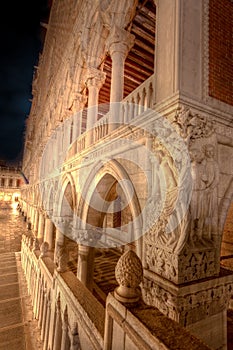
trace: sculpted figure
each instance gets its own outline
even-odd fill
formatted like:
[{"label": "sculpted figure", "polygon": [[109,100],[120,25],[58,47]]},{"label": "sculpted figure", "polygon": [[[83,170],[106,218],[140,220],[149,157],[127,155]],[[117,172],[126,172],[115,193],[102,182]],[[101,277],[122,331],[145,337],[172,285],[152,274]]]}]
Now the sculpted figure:
[{"label": "sculpted figure", "polygon": [[46,256],[49,249],[49,245],[48,242],[43,242],[41,245],[40,250],[41,252],[40,257],[44,257]]},{"label": "sculpted figure", "polygon": [[191,242],[202,239],[204,226],[205,221],[207,213],[207,209],[205,196],[206,192],[205,191],[207,186],[208,180],[206,173],[205,165],[203,161],[204,161],[204,154],[201,149],[195,148],[190,149],[190,155],[192,163],[191,168],[191,172],[193,180],[193,190],[192,197],[190,205],[191,223]]},{"label": "sculpted figure", "polygon": [[207,208],[206,219],[206,224],[207,238],[211,239],[211,233],[217,232],[217,186],[219,182],[219,169],[218,164],[215,160],[215,149],[212,144],[208,144],[204,147],[205,159],[205,170],[207,178],[206,197],[206,204]]}]

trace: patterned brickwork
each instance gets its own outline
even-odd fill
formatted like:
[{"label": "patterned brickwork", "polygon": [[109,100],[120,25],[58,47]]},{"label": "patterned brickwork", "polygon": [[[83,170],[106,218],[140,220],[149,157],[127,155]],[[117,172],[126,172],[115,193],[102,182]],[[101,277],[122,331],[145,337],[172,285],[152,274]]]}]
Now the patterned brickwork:
[{"label": "patterned brickwork", "polygon": [[228,104],[233,105],[233,39],[232,41],[233,33],[233,2],[230,0],[210,0],[209,3],[209,95],[219,100]]}]

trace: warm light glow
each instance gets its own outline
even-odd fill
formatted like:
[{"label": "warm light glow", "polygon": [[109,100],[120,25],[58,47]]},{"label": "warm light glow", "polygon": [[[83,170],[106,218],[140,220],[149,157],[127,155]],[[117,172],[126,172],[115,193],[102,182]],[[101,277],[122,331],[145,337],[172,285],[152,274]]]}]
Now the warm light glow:
[{"label": "warm light glow", "polygon": [[16,192],[14,192],[12,198],[12,199],[14,202],[18,202],[18,200],[20,197],[20,193]]}]

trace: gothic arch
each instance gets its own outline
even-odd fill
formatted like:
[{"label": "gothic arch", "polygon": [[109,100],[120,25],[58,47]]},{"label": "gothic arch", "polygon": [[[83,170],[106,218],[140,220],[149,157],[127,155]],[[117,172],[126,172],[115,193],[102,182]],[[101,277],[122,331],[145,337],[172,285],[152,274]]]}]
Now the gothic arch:
[{"label": "gothic arch", "polygon": [[[103,227],[104,216],[106,213],[107,207],[102,207],[97,210],[95,204],[99,197],[98,186],[102,188],[102,192],[101,196],[104,204],[108,200],[112,201],[110,193],[114,185],[119,184],[125,196],[126,202],[128,203],[128,207],[132,216],[132,223],[133,233],[136,241],[140,237],[142,228],[141,210],[138,198],[134,187],[127,172],[119,162],[115,160],[111,160],[101,166],[97,172],[95,166],[94,166],[85,184],[78,207],[78,214],[81,220],[82,229],[87,229],[90,225],[96,227]],[[137,243],[136,249],[139,256],[141,255],[141,244]],[[133,196],[132,193],[132,188],[133,190]]]},{"label": "gothic arch", "polygon": [[67,172],[61,180],[59,185],[58,186],[58,190],[55,197],[55,204],[58,205],[54,208],[56,217],[57,216],[73,216],[73,211],[75,210],[76,202],[76,198],[75,183],[73,178],[71,174]]}]

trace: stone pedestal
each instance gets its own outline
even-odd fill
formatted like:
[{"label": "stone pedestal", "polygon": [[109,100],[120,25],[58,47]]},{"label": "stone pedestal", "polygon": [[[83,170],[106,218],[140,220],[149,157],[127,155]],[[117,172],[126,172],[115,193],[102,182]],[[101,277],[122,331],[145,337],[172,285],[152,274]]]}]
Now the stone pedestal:
[{"label": "stone pedestal", "polygon": [[144,270],[143,291],[143,297],[145,302],[156,307],[168,317],[176,321],[183,326],[188,328],[190,332],[205,342],[209,346],[214,349],[227,349],[226,318],[226,314],[229,302],[233,289],[233,284],[232,280],[233,274],[226,270],[221,270],[219,276],[205,279],[181,285],[176,285],[157,275],[147,270]]}]

